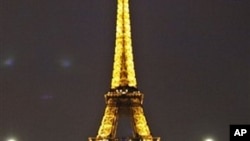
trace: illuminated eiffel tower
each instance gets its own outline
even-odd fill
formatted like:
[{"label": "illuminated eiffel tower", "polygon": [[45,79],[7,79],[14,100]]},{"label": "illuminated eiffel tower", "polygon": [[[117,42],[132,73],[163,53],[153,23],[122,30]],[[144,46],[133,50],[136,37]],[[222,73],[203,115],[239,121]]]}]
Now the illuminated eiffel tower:
[{"label": "illuminated eiffel tower", "polygon": [[[105,96],[106,106],[105,111],[98,133],[96,137],[90,137],[88,141],[160,141],[160,137],[153,137],[151,133],[144,114],[142,105],[144,96],[137,88],[137,84],[135,74],[134,66],[132,49],[131,30],[130,23],[129,4],[129,0],[117,0],[118,4],[117,9],[116,36],[114,60],[112,77],[111,88],[109,92]],[[127,137],[118,137],[116,136],[119,118],[124,115],[130,118],[130,122],[132,131],[131,136]]]}]

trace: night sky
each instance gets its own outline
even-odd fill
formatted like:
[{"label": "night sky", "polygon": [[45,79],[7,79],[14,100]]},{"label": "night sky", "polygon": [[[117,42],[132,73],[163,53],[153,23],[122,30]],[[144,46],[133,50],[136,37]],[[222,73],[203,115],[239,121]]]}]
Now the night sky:
[{"label": "night sky", "polygon": [[[116,0],[0,0],[0,141],[5,141],[11,137],[15,138],[19,141],[86,141],[88,137],[96,135],[104,112],[105,104],[103,96],[110,88],[114,49],[116,13]],[[139,90],[145,94],[144,108],[148,123],[154,136],[160,136],[163,141],[201,141],[208,136],[218,141],[229,141],[229,124],[250,124],[250,16],[250,0],[131,0],[130,5],[135,66]]]}]

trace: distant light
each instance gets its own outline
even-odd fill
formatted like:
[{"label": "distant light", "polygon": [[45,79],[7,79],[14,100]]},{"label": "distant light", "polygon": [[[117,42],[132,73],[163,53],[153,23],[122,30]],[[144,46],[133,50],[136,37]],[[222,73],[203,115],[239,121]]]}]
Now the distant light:
[{"label": "distant light", "polygon": [[71,61],[66,59],[60,61],[60,65],[65,68],[67,68],[71,66]]},{"label": "distant light", "polygon": [[40,98],[42,100],[51,100],[55,97],[53,95],[47,94],[43,94],[45,95],[41,95]]},{"label": "distant light", "polygon": [[205,139],[205,141],[214,141],[214,140],[210,138],[206,138],[208,139]]},{"label": "distant light", "polygon": [[15,139],[11,138],[11,139],[6,140],[8,141],[17,141]]},{"label": "distant light", "polygon": [[14,63],[14,59],[12,58],[8,58],[4,60],[3,64],[6,66],[12,66]]}]

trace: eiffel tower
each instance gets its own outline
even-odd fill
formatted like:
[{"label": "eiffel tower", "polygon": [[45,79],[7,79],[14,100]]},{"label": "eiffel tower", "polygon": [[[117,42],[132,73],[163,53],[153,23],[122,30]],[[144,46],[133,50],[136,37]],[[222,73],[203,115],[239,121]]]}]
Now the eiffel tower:
[{"label": "eiffel tower", "polygon": [[[137,83],[135,75],[133,56],[132,50],[131,29],[130,23],[129,4],[129,0],[117,0],[117,10],[116,33],[115,49],[114,60],[111,87],[110,91],[105,95],[106,106],[104,114],[98,133],[96,137],[89,137],[89,141],[160,141],[160,137],[153,137],[151,133],[144,114],[142,105],[144,96],[137,88]],[[125,115],[131,119],[131,129],[133,130],[131,136],[127,137],[116,137],[119,117],[123,116]]]}]

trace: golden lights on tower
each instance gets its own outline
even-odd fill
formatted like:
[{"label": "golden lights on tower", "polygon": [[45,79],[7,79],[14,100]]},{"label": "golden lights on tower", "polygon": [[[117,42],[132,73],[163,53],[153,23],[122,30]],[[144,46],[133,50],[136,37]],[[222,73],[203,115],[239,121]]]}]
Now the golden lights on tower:
[{"label": "golden lights on tower", "polygon": [[[117,0],[117,10],[116,33],[115,48],[113,69],[112,76],[111,85],[111,89],[105,96],[106,106],[102,120],[96,137],[90,137],[88,141],[119,141],[120,139],[123,141],[160,141],[160,137],[153,137],[151,134],[142,106],[143,102],[144,94],[137,89],[137,85],[134,66],[132,46],[131,31],[130,21],[129,6],[129,0]],[[124,138],[117,138],[116,135],[118,123],[119,118],[124,115],[128,116],[131,120],[132,131],[132,136]]]},{"label": "golden lights on tower", "polygon": [[132,44],[131,33],[130,19],[129,8],[128,0],[118,0],[117,14],[116,29],[115,53],[114,59],[113,70],[111,86],[112,89],[116,88],[120,86],[125,86],[136,87],[137,84],[135,74],[133,58]]}]

